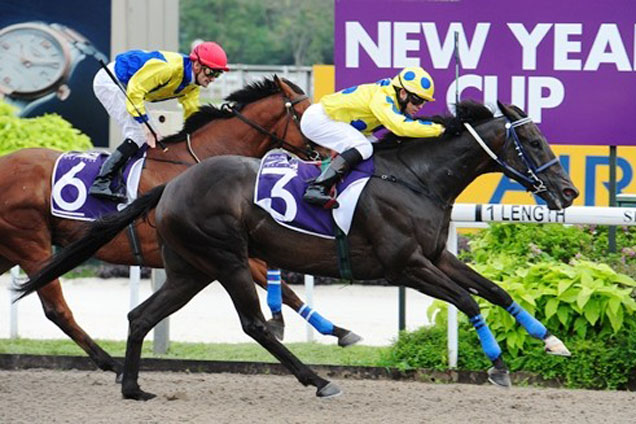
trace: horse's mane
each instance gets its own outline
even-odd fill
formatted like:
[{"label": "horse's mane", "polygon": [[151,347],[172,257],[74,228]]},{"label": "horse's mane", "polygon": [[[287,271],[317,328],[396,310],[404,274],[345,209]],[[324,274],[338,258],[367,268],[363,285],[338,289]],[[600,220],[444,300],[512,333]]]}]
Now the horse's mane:
[{"label": "horse's mane", "polygon": [[[494,118],[493,112],[486,106],[474,100],[469,99],[460,101],[456,106],[457,116],[447,115],[437,115],[429,117],[420,117],[421,119],[430,121],[441,124],[446,127],[451,126],[462,129],[463,132],[466,129],[461,124],[465,122],[475,126]],[[397,137],[390,133],[382,138],[381,142],[392,145],[396,138],[403,139],[410,139],[406,137]],[[448,138],[453,136],[443,135],[440,138]]]},{"label": "horse's mane", "polygon": [[[235,115],[232,112],[222,107],[217,107],[210,104],[203,106],[196,112],[187,118],[182,129],[177,133],[168,136],[161,140],[166,144],[174,143],[183,141],[187,134],[191,134],[200,128],[212,121],[218,119],[226,119]],[[234,104],[235,109],[240,110],[246,105],[281,92],[280,88],[273,77],[253,82],[229,95],[224,99],[226,102]],[[295,84],[284,78],[281,79],[297,94],[305,94],[303,90]]]}]

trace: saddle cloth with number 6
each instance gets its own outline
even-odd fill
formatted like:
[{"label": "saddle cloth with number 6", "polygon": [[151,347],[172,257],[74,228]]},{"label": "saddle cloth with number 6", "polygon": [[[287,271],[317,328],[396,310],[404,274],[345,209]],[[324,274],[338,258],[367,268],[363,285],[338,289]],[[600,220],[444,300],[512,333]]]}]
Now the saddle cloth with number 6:
[{"label": "saddle cloth with number 6", "polygon": [[[97,152],[66,152],[57,159],[52,176],[51,205],[51,212],[53,216],[75,220],[92,221],[103,215],[121,210],[127,204],[95,198],[88,195],[88,191],[99,171],[108,154]],[[125,166],[123,174],[123,181],[119,184],[125,184],[128,201],[132,202],[137,196],[138,187],[145,157],[146,148],[141,148],[137,153]]]},{"label": "saddle cloth with number 6", "polygon": [[305,162],[286,151],[277,149],[271,151],[262,159],[256,181],[253,202],[268,212],[277,223],[290,229],[320,237],[334,239],[334,221],[345,234],[349,232],[355,208],[361,193],[374,171],[373,159],[369,159],[362,162],[349,173],[344,180],[337,184],[337,197],[340,207],[332,210],[327,210],[319,206],[308,204],[302,198],[308,183],[316,178],[321,173],[320,162]]}]

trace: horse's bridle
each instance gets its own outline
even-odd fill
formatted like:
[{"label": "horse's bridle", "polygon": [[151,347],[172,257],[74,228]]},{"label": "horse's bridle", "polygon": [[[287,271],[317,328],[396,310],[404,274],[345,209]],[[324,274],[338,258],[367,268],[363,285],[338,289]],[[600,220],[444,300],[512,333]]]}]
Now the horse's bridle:
[{"label": "horse's bridle", "polygon": [[[245,117],[236,107],[227,103],[223,104],[221,108],[233,114],[242,121],[266,136],[270,138],[272,147],[282,147],[294,153],[304,156],[310,160],[316,160],[320,159],[319,153],[313,149],[310,140],[305,137],[300,128],[300,117],[294,106],[303,101],[308,99],[307,95],[303,94],[293,99],[289,99],[283,92],[282,94],[287,117],[283,133],[281,137]],[[306,149],[295,146],[285,140],[287,132],[289,127],[290,121],[293,121],[305,143]]]},{"label": "horse's bridle", "polygon": [[[299,103],[308,99],[307,95],[303,94],[291,100],[282,92],[287,118],[282,137],[279,136],[247,118],[242,114],[237,107],[228,103],[221,104],[221,109],[232,114],[242,121],[262,134],[268,136],[271,140],[272,147],[282,147],[294,153],[302,155],[311,160],[316,160],[320,159],[320,155],[312,146],[310,141],[305,137],[300,128],[300,117],[294,106]],[[306,149],[300,148],[291,144],[285,140],[290,121],[294,122],[306,145]],[[186,135],[186,143],[188,151],[198,164],[201,162],[195,153],[192,148],[190,134]]]},{"label": "horse's bridle", "polygon": [[[288,150],[299,155],[304,155],[307,159],[315,161],[320,159],[320,153],[313,148],[311,142],[302,132],[300,128],[300,117],[294,106],[303,101],[308,99],[307,95],[303,94],[293,99],[289,99],[284,92],[281,92],[284,100],[284,104],[287,117],[283,134],[281,137],[250,120],[241,113],[238,108],[228,103],[221,104],[221,109],[234,115],[245,123],[271,139],[271,144],[275,147],[284,147]],[[306,145],[305,149],[292,145],[285,140],[290,121],[294,122]],[[196,163],[200,163],[201,161],[193,150],[191,139],[191,133],[186,133],[186,146],[189,153],[194,159]],[[185,162],[160,159],[155,160],[177,164],[191,165]]]},{"label": "horse's bridle", "polygon": [[539,174],[558,162],[556,157],[540,166],[537,166],[534,161],[528,154],[521,143],[517,134],[514,128],[533,122],[529,116],[512,122],[508,117],[505,117],[507,121],[505,125],[506,133],[506,138],[502,150],[504,152],[511,139],[519,157],[526,167],[525,174],[518,171],[496,155],[486,144],[470,124],[464,122],[464,125],[486,153],[503,168],[526,183],[526,187],[533,187],[530,191],[534,194],[538,194],[547,191],[545,183],[539,178]]}]

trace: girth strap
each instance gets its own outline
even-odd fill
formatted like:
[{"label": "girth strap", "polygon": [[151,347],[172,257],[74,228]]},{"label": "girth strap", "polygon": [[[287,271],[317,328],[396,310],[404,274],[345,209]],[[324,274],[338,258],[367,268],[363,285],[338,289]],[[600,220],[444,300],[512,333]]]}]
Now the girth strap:
[{"label": "girth strap", "polygon": [[347,235],[340,229],[334,221],[335,236],[336,240],[338,262],[339,270],[341,278],[348,280],[353,284],[354,280],[351,262],[349,248]]},{"label": "girth strap", "polygon": [[144,265],[144,261],[142,252],[137,232],[135,228],[134,223],[128,224],[127,231],[128,238],[130,245],[131,249],[137,265],[142,266]]}]

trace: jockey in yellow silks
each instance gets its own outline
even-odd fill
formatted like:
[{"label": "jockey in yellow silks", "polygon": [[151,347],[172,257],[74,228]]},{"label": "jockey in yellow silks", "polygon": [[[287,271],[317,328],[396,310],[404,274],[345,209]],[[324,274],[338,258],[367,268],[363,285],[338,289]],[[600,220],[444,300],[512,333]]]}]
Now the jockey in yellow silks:
[{"label": "jockey in yellow silks", "polygon": [[[145,123],[150,120],[146,112],[145,102],[161,101],[176,98],[182,106],[185,119],[199,109],[199,86],[206,87],[228,69],[226,52],[215,42],[203,42],[194,47],[189,55],[165,51],[130,50],[118,55],[114,61],[107,65],[111,72],[118,81],[114,81],[105,69],[100,69],[95,76],[93,83],[94,92],[110,116],[118,122],[122,131],[124,140],[104,163],[89,192],[93,196],[120,201],[125,200],[125,195],[111,189],[113,179],[132,156],[147,142],[153,148],[156,141]],[[125,95],[118,84],[125,88]]]},{"label": "jockey in yellow silks", "polygon": [[374,83],[355,86],[323,97],[320,102],[309,107],[304,113],[301,119],[301,130],[309,138],[316,143],[339,153],[317,179],[309,185],[304,196],[305,201],[328,208],[337,207],[337,203],[329,194],[331,187],[353,167],[361,161],[369,158],[373,155],[372,140],[372,132],[383,126],[398,136],[420,138],[437,137],[445,133],[445,128],[440,124],[427,120],[416,118],[415,114],[428,102],[434,101],[434,82],[430,75],[420,67],[407,67],[392,79],[387,78]]}]

